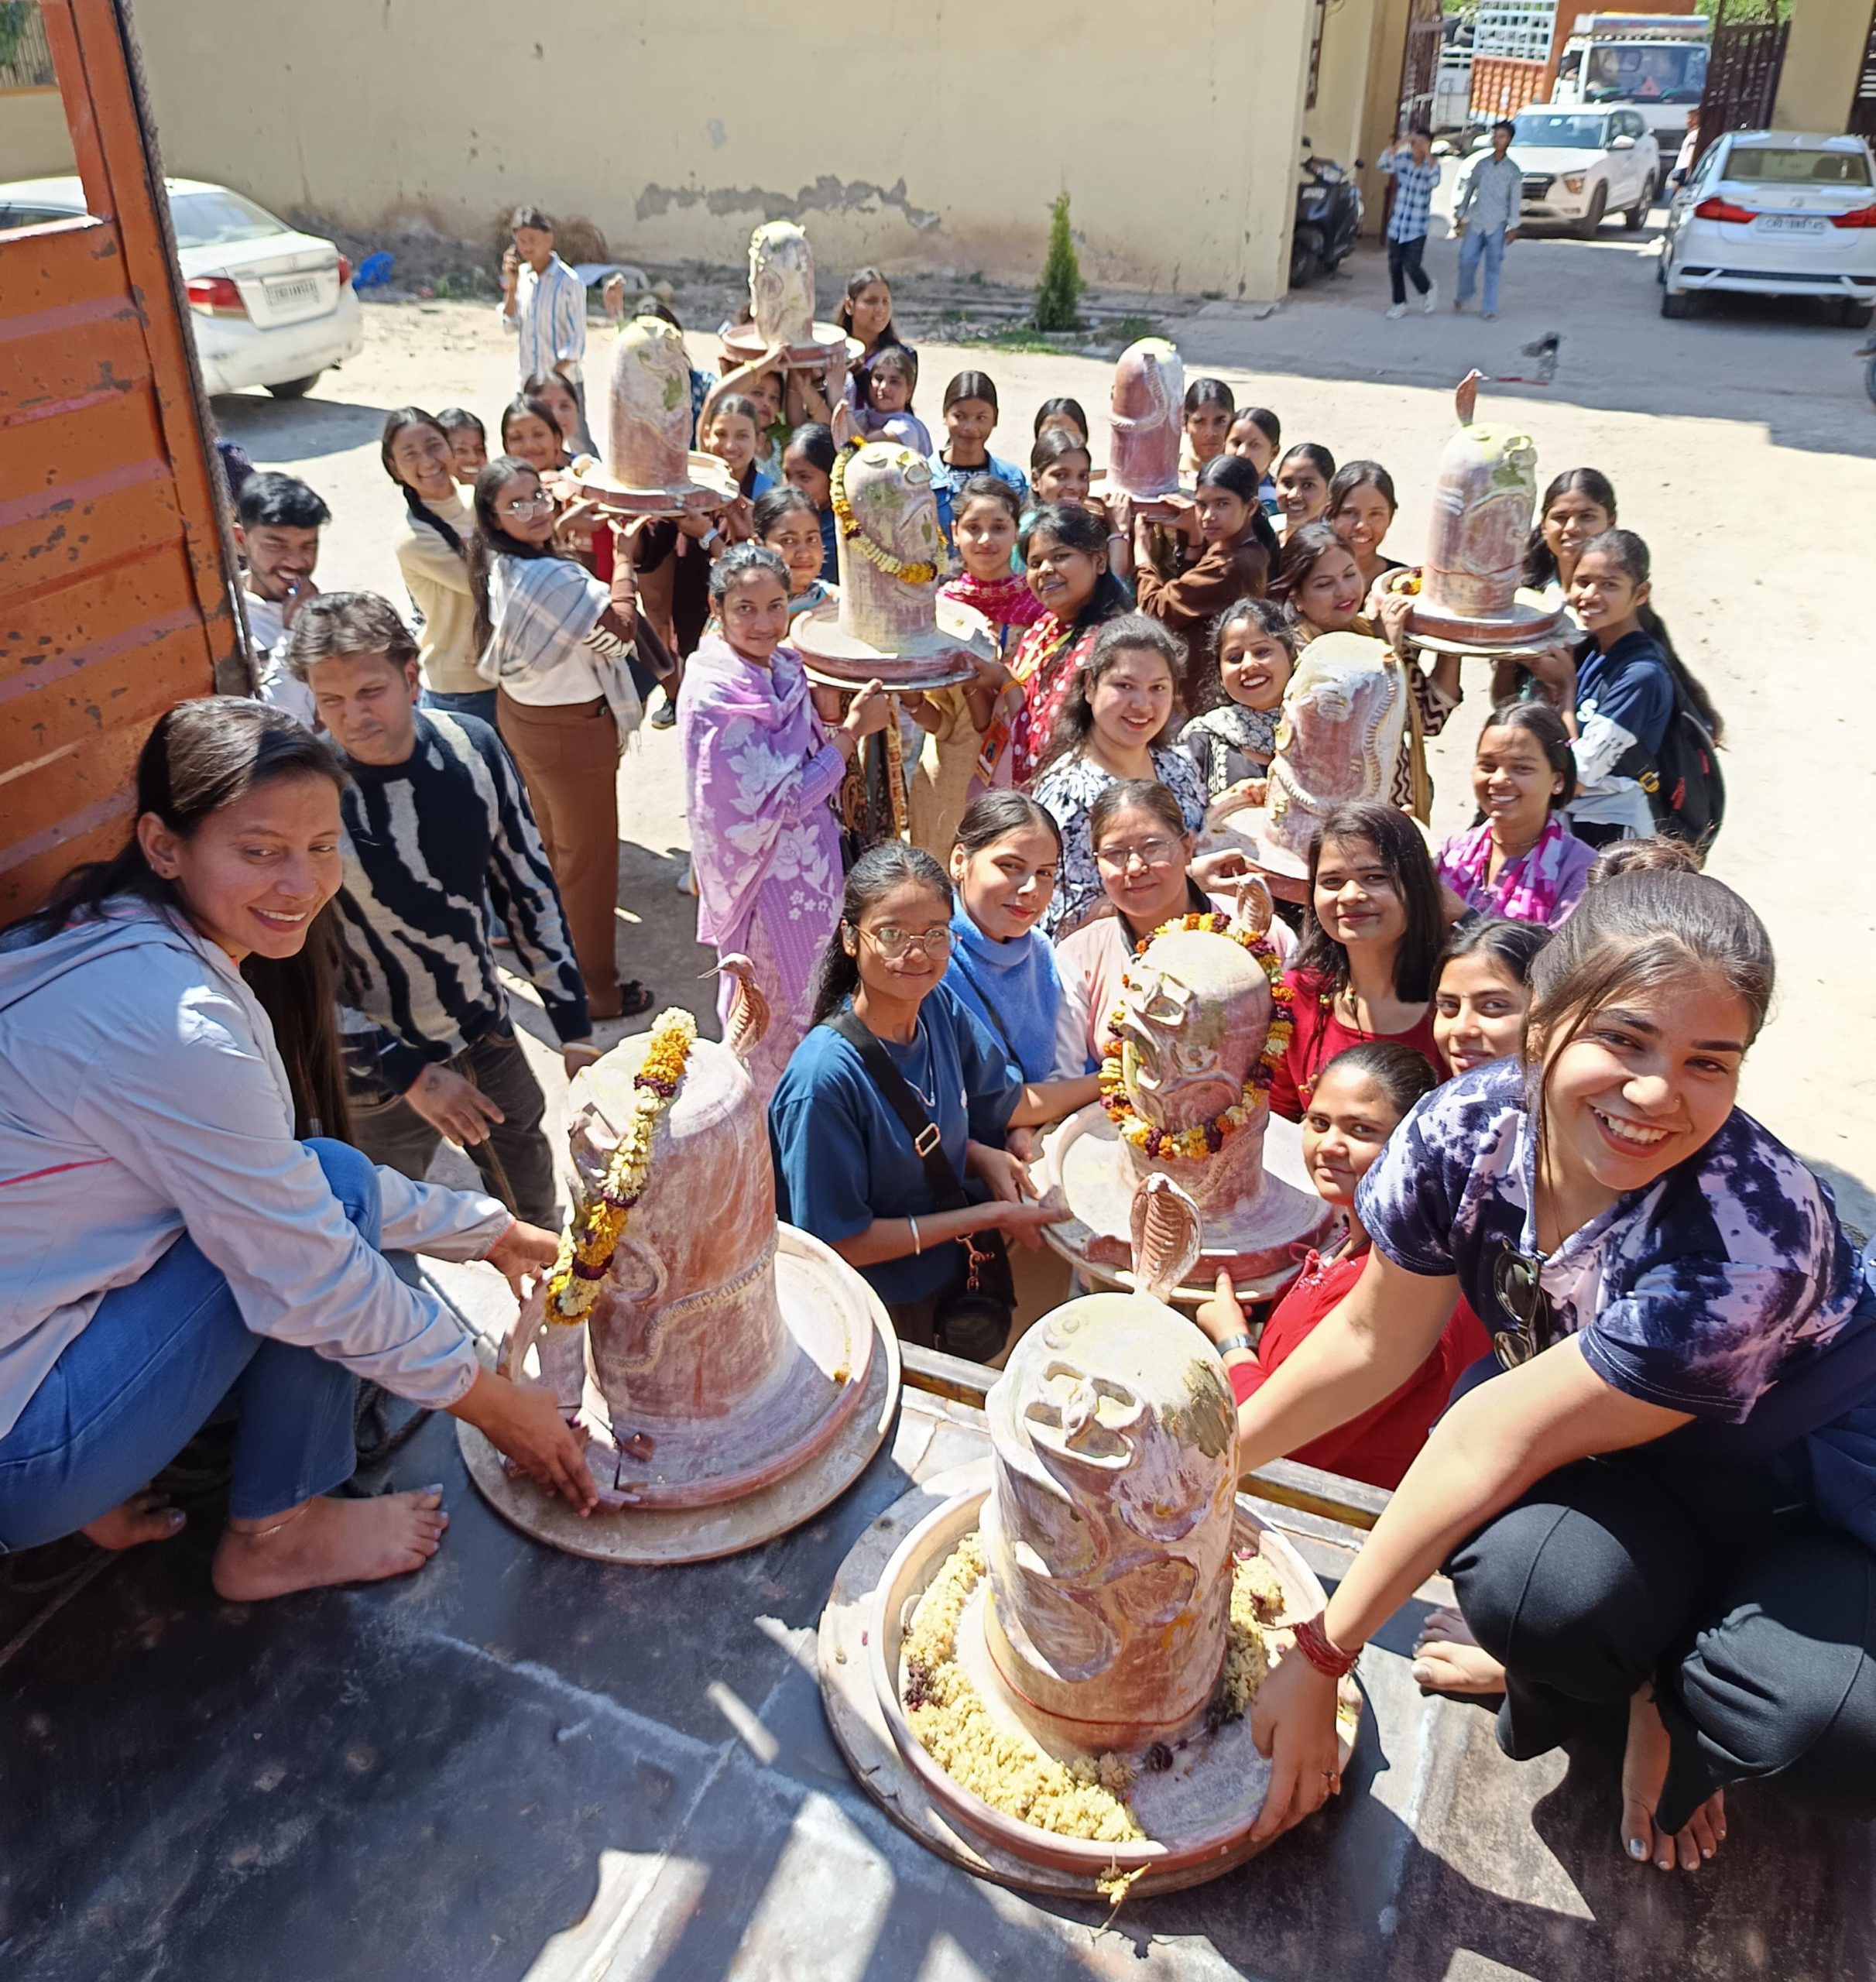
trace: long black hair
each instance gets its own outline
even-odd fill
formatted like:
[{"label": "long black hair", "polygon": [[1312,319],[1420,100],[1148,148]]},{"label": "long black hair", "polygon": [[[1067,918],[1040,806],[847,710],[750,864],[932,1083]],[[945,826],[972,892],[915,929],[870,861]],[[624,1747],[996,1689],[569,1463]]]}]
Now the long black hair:
[{"label": "long black hair", "polygon": [[[1070,548],[1095,559],[1106,559],[1107,533],[1094,513],[1075,503],[1049,503],[1036,509],[1019,538],[1019,550],[1026,564],[1030,545],[1038,533],[1050,536]],[[1099,572],[1094,588],[1075,620],[1072,630],[1078,634],[1126,612],[1130,602],[1127,591],[1111,570],[1104,568]]]},{"label": "long black hair", "polygon": [[1044,754],[1034,775],[1037,781],[1055,763],[1084,749],[1094,729],[1091,698],[1103,678],[1130,653],[1144,651],[1153,653],[1165,664],[1172,684],[1171,704],[1165,727],[1151,739],[1150,747],[1158,746],[1175,732],[1182,715],[1185,657],[1183,643],[1160,622],[1137,612],[1108,621],[1097,636],[1085,664],[1076,670]]},{"label": "long black hair", "polygon": [[1006,788],[983,792],[968,806],[955,832],[954,849],[972,857],[1013,833],[1031,828],[1044,828],[1053,836],[1059,857],[1063,845],[1060,826],[1048,810],[1026,793]]},{"label": "long black hair", "polygon": [[1298,527],[1285,541],[1275,562],[1268,588],[1268,596],[1284,606],[1294,624],[1303,617],[1296,603],[1298,595],[1317,564],[1324,556],[1337,552],[1353,556],[1332,525],[1323,518]]},{"label": "long black hair", "polygon": [[1384,803],[1353,803],[1333,808],[1326,815],[1309,851],[1308,867],[1310,897],[1302,936],[1291,960],[1294,970],[1314,976],[1332,995],[1346,990],[1350,982],[1347,951],[1324,930],[1314,912],[1314,890],[1323,847],[1330,842],[1364,841],[1373,846],[1402,902],[1406,922],[1394,958],[1393,976],[1394,995],[1404,1003],[1428,1003],[1434,995],[1447,936],[1439,888],[1430,853],[1417,825],[1408,814]]},{"label": "long black hair", "polygon": [[1491,712],[1480,734],[1479,747],[1483,747],[1485,736],[1497,729],[1515,729],[1529,735],[1541,749],[1548,768],[1562,780],[1561,789],[1549,797],[1547,810],[1554,813],[1566,807],[1576,794],[1577,783],[1576,760],[1568,730],[1559,712],[1545,702],[1521,701],[1507,704]]},{"label": "long black hair", "polygon": [[505,454],[487,463],[478,474],[474,489],[473,503],[476,525],[468,554],[468,574],[475,604],[474,639],[478,654],[486,649],[492,632],[489,604],[489,581],[495,557],[503,554],[530,558],[558,556],[550,541],[537,546],[510,535],[501,522],[497,506],[502,490],[520,474],[539,475],[530,465]]},{"label": "long black hair", "polygon": [[[887,287],[890,295],[890,284],[887,277],[876,268],[866,266],[850,276],[835,314],[837,326],[851,335],[853,302],[865,289],[876,283]],[[874,351],[904,344],[890,314],[888,321],[871,349]],[[859,361],[855,361],[856,374]]]},{"label": "long black hair", "polygon": [[[158,719],[138,756],[134,819],[151,814],[186,841],[214,813],[279,778],[313,775],[344,789],[345,776],[331,748],[284,712],[248,698],[215,696],[182,701]],[[320,1134],[349,1140],[351,1125],[336,1021],[336,995],[344,955],[335,910],[329,902],[312,921],[300,952],[282,960],[249,955],[239,969],[268,1016],[290,1081],[297,1137]],[[39,940],[74,923],[96,919],[111,898],[132,896],[183,922],[187,911],[177,883],[151,868],[134,825],[124,846],[109,859],[74,866],[57,885],[45,909],[26,921]]]},{"label": "long black hair", "polygon": [[[1644,602],[1636,610],[1640,629],[1658,645],[1671,674],[1682,696],[1691,705],[1717,745],[1723,740],[1723,723],[1705,687],[1679,658],[1665,626],[1650,602]],[[1639,585],[1649,581],[1651,562],[1647,544],[1636,533],[1622,529],[1610,529],[1593,539],[1583,547],[1583,558],[1593,553],[1612,559],[1632,585]]]},{"label": "long black hair", "polygon": [[[896,840],[884,840],[860,855],[845,876],[839,924],[829,938],[818,970],[810,1027],[819,1024],[836,1012],[859,982],[857,959],[858,930],[869,908],[895,890],[909,884],[928,889],[942,904],[948,918],[954,903],[952,884],[944,869],[930,853]],[[850,952],[846,945],[850,936],[855,946]]]},{"label": "long black hair", "polygon": [[1220,487],[1238,498],[1248,508],[1247,533],[1265,552],[1269,569],[1274,571],[1281,552],[1276,534],[1263,509],[1259,495],[1261,478],[1250,462],[1243,458],[1223,452],[1208,461],[1197,472],[1195,488]]},{"label": "long black hair", "polygon": [[1543,537],[1542,522],[1554,504],[1566,494],[1581,494],[1606,511],[1611,528],[1617,521],[1616,494],[1610,479],[1594,468],[1579,468],[1559,473],[1545,489],[1526,544],[1521,581],[1527,588],[1541,590],[1559,576],[1555,556]]},{"label": "long black hair", "polygon": [[1480,915],[1451,932],[1440,965],[1441,971],[1453,961],[1481,954],[1520,986],[1528,986],[1534,960],[1551,941],[1555,932],[1548,926],[1531,921]]},{"label": "long black hair", "polygon": [[388,416],[381,434],[381,461],[387,474],[400,488],[413,523],[432,530],[458,558],[467,559],[468,548],[453,528],[426,504],[413,488],[400,481],[392,459],[393,444],[399,434],[413,425],[434,428],[448,444],[450,434],[440,419],[412,405],[394,410]]}]

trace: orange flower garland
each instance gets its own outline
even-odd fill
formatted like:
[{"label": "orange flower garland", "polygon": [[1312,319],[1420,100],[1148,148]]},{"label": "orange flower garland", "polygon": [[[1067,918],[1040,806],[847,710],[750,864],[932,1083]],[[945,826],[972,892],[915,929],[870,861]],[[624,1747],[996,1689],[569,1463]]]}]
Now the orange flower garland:
[{"label": "orange flower garland", "polygon": [[[1168,922],[1136,948],[1136,955],[1144,955],[1153,939],[1176,931],[1201,931],[1226,936],[1255,957],[1270,984],[1274,1010],[1263,1051],[1249,1072],[1239,1100],[1209,1122],[1182,1130],[1168,1131],[1143,1120],[1126,1096],[1123,1072],[1123,1043],[1115,1030],[1124,1018],[1124,1008],[1117,1006],[1109,1018],[1109,1037],[1103,1048],[1099,1078],[1103,1106],[1124,1140],[1149,1156],[1197,1161],[1214,1154],[1250,1124],[1259,1096],[1268,1090],[1294,1033],[1294,992],[1282,980],[1282,958],[1265,935],[1233,923],[1223,914],[1213,911],[1191,914]],[[1123,976],[1123,990],[1131,988],[1131,979]]]}]

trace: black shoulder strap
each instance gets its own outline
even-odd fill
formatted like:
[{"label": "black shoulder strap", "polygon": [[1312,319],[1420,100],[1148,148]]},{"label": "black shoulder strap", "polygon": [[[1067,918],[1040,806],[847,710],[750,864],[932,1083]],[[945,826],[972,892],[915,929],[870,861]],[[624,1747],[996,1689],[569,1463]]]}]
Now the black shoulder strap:
[{"label": "black shoulder strap", "polygon": [[914,1148],[924,1165],[936,1211],[959,1209],[969,1202],[944,1150],[940,1133],[878,1039],[858,1019],[849,1006],[843,1006],[823,1022],[852,1045],[882,1096],[912,1138]]}]

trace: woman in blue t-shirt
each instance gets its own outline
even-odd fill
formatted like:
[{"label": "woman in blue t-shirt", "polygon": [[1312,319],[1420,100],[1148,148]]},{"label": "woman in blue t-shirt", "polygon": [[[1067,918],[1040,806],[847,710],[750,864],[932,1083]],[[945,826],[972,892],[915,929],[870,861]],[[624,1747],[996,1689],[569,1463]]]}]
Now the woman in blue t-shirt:
[{"label": "woman in blue t-shirt", "polygon": [[1031,1083],[1050,1109],[1047,1120],[1061,1118],[1099,1098],[1096,1075],[1051,1081],[1063,986],[1054,952],[1040,926],[1058,879],[1063,847],[1060,832],[1050,813],[1024,793],[998,790],[974,800],[959,824],[949,866],[958,894],[952,918],[952,945],[945,984],[985,1025],[1003,1049],[1011,1078]]},{"label": "woman in blue t-shirt", "polygon": [[1564,811],[1572,834],[1593,846],[1655,834],[1657,818],[1644,779],[1653,780],[1674,716],[1677,696],[1684,696],[1717,743],[1722,735],[1721,720],[1703,688],[1675,655],[1665,627],[1649,604],[1651,563],[1646,544],[1634,532],[1612,528],[1592,540],[1576,563],[1569,588],[1571,608],[1589,638],[1575,660],[1574,715],[1576,793]]},{"label": "woman in blue t-shirt", "polygon": [[[840,923],[822,959],[810,1031],[792,1056],[770,1107],[770,1131],[780,1216],[825,1241],[863,1274],[888,1308],[902,1339],[928,1347],[936,1340],[945,1308],[966,1287],[972,1236],[994,1230],[1036,1245],[1041,1227],[1065,1216],[1038,1205],[1024,1168],[1002,1145],[1010,1125],[1050,1120],[1048,1101],[1015,1074],[1002,1048],[944,981],[952,944],[951,884],[936,861],[923,852],[890,840],[867,850],[847,876]],[[970,1202],[942,1209],[912,1133],[874,1079],[857,1044],[839,1029],[845,1014],[877,1043],[932,1125],[954,1180]],[[1000,1338],[975,1352],[987,1357],[1003,1346]]]},{"label": "woman in blue t-shirt", "polygon": [[1774,961],[1762,924],[1733,892],[1703,874],[1631,873],[1599,885],[1535,960],[1525,1059],[1491,1062],[1436,1089],[1397,1129],[1357,1198],[1374,1250],[1356,1289],[1240,1411],[1240,1462],[1254,1469],[1372,1407],[1425,1358],[1462,1294],[1494,1335],[1496,1357],[1476,1366],[1333,1596],[1257,1696],[1256,1735],[1275,1765],[1260,1830],[1267,1836],[1319,1805],[1337,1778],[1335,1676],[1423,1580],[1445,1565],[1473,1635],[1504,1670],[1500,1741],[1514,1758],[1543,1754],[1611,1708],[1627,1711],[1622,1839],[1633,1858],[1695,1870],[1724,1840],[1726,1785],[1758,1778],[1799,1804],[1860,1819],[1876,1813],[1876,1305],[1823,1188],[1797,1158],[1734,1105],[1741,1062],[1770,1003]]}]

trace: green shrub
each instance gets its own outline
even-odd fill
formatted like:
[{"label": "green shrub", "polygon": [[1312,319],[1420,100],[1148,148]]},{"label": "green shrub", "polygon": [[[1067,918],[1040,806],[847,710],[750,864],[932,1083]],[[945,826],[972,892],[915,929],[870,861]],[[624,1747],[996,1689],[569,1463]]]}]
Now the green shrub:
[{"label": "green shrub", "polygon": [[1048,247],[1034,304],[1034,322],[1037,331],[1066,331],[1078,327],[1077,306],[1085,288],[1071,228],[1069,195],[1065,191],[1053,202]]}]

